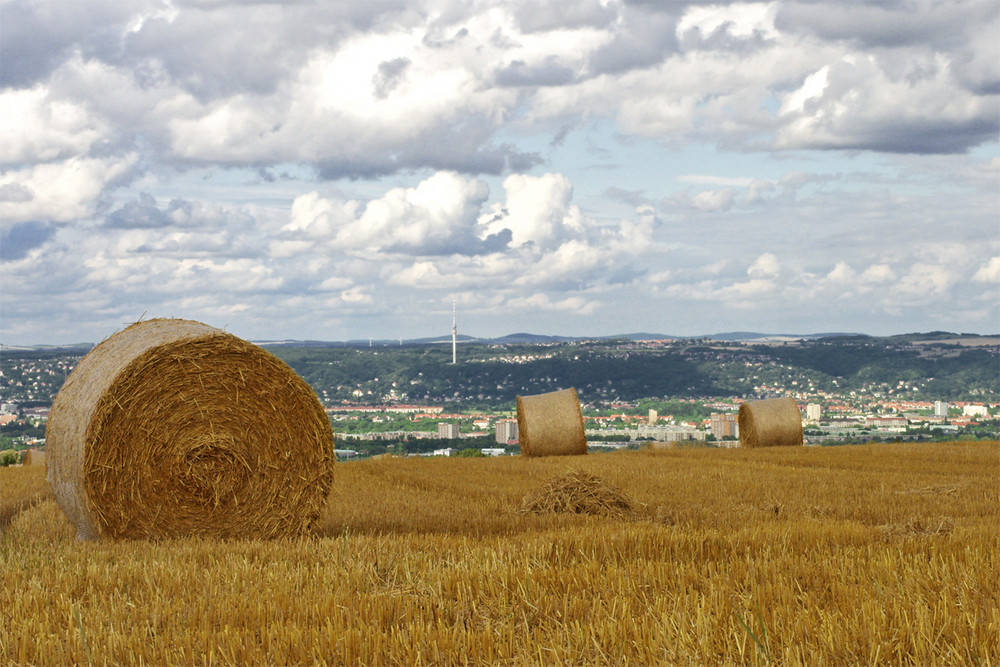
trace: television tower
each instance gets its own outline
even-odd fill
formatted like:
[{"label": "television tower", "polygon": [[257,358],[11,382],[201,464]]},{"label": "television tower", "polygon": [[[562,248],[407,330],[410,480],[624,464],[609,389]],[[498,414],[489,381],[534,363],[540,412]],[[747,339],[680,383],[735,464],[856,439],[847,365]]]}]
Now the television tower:
[{"label": "television tower", "polygon": [[457,364],[457,320],[456,303],[453,298],[453,315],[452,338],[452,364]]}]

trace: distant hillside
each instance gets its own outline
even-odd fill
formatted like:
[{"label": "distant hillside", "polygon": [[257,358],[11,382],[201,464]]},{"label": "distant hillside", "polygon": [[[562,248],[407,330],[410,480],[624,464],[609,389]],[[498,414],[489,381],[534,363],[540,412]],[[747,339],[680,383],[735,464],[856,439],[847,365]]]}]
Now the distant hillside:
[{"label": "distant hillside", "polygon": [[[268,341],[263,343],[311,384],[325,402],[383,402],[444,403],[465,406],[510,406],[517,396],[576,386],[583,400],[593,402],[635,401],[643,398],[725,396],[752,398],[794,393],[798,397],[862,396],[895,400],[1000,401],[1000,337],[935,332],[884,337],[857,335],[776,336],[741,333],[736,341],[719,337],[677,338],[655,334],[634,334],[605,339],[571,339],[522,333],[485,341],[463,336],[456,364],[452,364],[450,338],[427,339],[424,343],[412,341]],[[24,350],[4,349],[0,359],[0,396],[4,401],[45,403],[54,397],[69,372],[89,348],[41,348]]]},{"label": "distant hillside", "polygon": [[[485,338],[462,334],[457,335],[458,343],[523,344],[544,344],[599,340],[611,341],[616,340],[645,341],[668,340],[711,340],[731,342],[764,342],[807,341],[831,338],[851,338],[859,340],[870,340],[878,338],[864,333],[832,332],[804,334],[770,333],[736,331],[692,336],[683,336],[660,333],[640,332],[601,336],[568,336],[539,334],[520,332],[493,338]],[[342,341],[307,339],[252,340],[255,344],[266,347],[292,347],[303,348],[388,346],[438,344],[451,344],[450,334],[440,336],[406,339],[353,339]],[[993,339],[1000,339],[1000,333],[988,335],[935,331],[926,333],[908,333],[883,337],[897,344],[908,342],[952,342],[956,344],[973,341],[994,344]],[[44,352],[73,353],[91,350],[95,344],[88,342],[59,345],[14,345],[0,344],[0,353]]]},{"label": "distant hillside", "polygon": [[918,400],[1000,400],[999,346],[962,346],[860,336],[830,336],[780,341],[771,336],[742,341],[699,339],[652,342],[663,339],[631,340],[623,338],[558,342],[546,337],[531,337],[532,342],[468,342],[460,348],[458,365],[451,364],[451,347],[439,345],[385,347],[375,356],[364,347],[326,351],[286,348],[274,350],[329,400],[380,402],[392,401],[443,402],[469,405],[510,405],[517,395],[541,393],[574,386],[585,401],[635,400],[655,396],[690,397],[711,396],[764,397],[788,393],[799,395],[853,395]]},{"label": "distant hillside", "polygon": [[868,337],[864,334],[852,333],[826,333],[804,334],[768,334],[752,332],[730,332],[714,334],[705,337],[713,340],[730,341],[782,341],[805,340],[813,340],[831,337]]},{"label": "distant hillside", "polygon": [[[459,343],[516,344],[546,344],[598,340],[610,341],[617,340],[644,341],[669,340],[698,340],[703,339],[733,342],[753,341],[772,342],[807,340],[814,340],[831,337],[869,337],[864,334],[850,333],[778,334],[751,332],[730,332],[693,336],[683,336],[660,333],[641,332],[599,336],[569,336],[537,334],[525,332],[519,332],[493,338],[485,338],[461,334],[456,338]],[[345,347],[418,345],[429,344],[450,344],[452,340],[450,334],[441,336],[407,339],[352,339],[347,341],[283,340],[254,340],[256,344],[267,347],[274,346],[297,347]],[[935,336],[943,335],[938,332]],[[954,336],[959,334],[948,334]]]},{"label": "distant hillside", "polygon": [[558,336],[541,335],[526,333],[514,333],[502,337],[490,339],[479,339],[485,342],[501,344],[506,343],[546,344],[551,343],[568,342],[580,339],[578,338]]}]

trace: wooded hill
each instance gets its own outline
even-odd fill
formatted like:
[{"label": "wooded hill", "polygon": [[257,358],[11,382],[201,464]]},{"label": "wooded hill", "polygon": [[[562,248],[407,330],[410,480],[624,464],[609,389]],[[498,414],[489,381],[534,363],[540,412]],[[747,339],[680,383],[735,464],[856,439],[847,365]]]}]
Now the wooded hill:
[{"label": "wooded hill", "polygon": [[877,338],[852,336],[773,344],[682,340],[669,343],[614,340],[549,343],[542,345],[512,344],[465,344],[459,347],[458,364],[451,364],[451,346],[437,345],[340,348],[272,348],[273,352],[285,360],[329,401],[386,402],[441,402],[487,407],[509,405],[516,396],[575,386],[585,402],[630,401],[648,397],[765,396],[787,389],[802,393],[819,392],[847,395],[851,392],[923,400],[996,400],[1000,389],[1000,346],[994,343],[973,346],[954,343],[921,343],[910,337]]},{"label": "wooded hill", "polygon": [[[837,336],[768,343],[704,339],[664,341],[642,341],[619,339],[539,343],[464,343],[459,346],[457,365],[451,363],[451,344],[300,346],[292,344],[267,346],[313,386],[325,403],[436,403],[462,408],[509,409],[516,396],[576,386],[583,401],[597,404],[654,397],[761,397],[789,390],[802,395],[817,393],[905,399],[997,402],[1000,398],[1000,339],[934,332],[891,337]],[[0,396],[3,400],[43,405],[50,402],[82,352],[7,349],[0,357]]]}]

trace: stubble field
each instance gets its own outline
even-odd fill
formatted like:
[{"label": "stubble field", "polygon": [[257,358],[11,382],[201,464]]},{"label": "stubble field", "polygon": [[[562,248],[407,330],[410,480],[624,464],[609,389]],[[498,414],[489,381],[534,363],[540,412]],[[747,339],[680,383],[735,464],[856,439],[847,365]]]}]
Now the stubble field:
[{"label": "stubble field", "polygon": [[[0,468],[0,574],[0,664],[85,664],[574,665],[755,664],[812,665],[891,664],[1000,665],[1000,443],[953,443],[738,450],[685,449],[541,459],[388,459],[337,464],[333,493],[313,537],[273,542],[199,539],[161,541],[79,542],[48,490],[43,468]],[[633,511],[605,515],[519,513],[523,498],[571,470],[597,475],[632,499]]]}]

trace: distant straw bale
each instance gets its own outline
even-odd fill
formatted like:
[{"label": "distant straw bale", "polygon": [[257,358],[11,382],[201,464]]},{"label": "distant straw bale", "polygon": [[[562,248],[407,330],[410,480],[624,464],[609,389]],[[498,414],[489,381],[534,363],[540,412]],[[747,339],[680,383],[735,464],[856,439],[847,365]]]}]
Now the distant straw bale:
[{"label": "distant straw bale", "polygon": [[42,466],[46,465],[46,456],[44,451],[33,449],[29,449],[24,452],[22,461],[22,465],[27,466]]},{"label": "distant straw bale", "polygon": [[633,511],[633,502],[618,489],[598,476],[582,471],[573,471],[561,476],[554,478],[537,491],[525,497],[520,508],[520,513],[566,513],[598,515],[623,516]]},{"label": "distant straw bale", "polygon": [[738,422],[740,445],[744,447],[803,446],[803,430],[800,410],[793,398],[786,397],[745,403],[739,407]]},{"label": "distant straw bale", "polygon": [[529,396],[517,396],[517,419],[520,448],[523,456],[578,455],[587,454],[587,444],[579,401],[575,387],[565,390]]},{"label": "distant straw bale", "polygon": [[678,448],[678,443],[674,441],[650,441],[646,447],[648,450],[655,451],[674,450]]},{"label": "distant straw bale", "polygon": [[313,390],[282,361],[260,348],[223,331],[198,322],[175,319],[156,319],[137,323],[103,341],[80,362],[56,397],[47,426],[48,477],[55,497],[82,537],[167,537],[197,535],[228,537],[265,538],[299,534],[309,529],[321,511],[332,483],[334,448],[330,423]]}]

